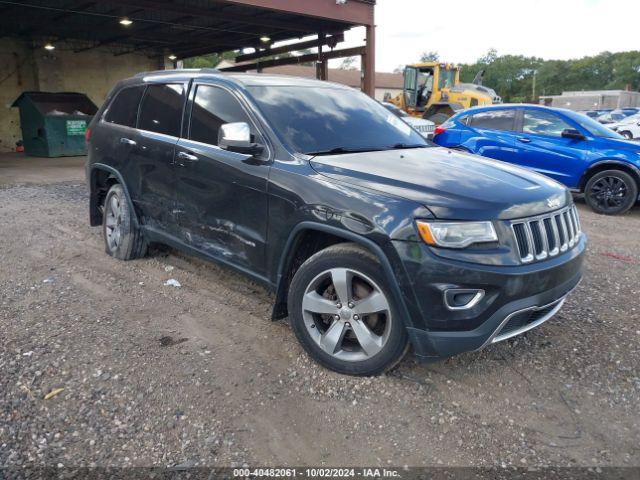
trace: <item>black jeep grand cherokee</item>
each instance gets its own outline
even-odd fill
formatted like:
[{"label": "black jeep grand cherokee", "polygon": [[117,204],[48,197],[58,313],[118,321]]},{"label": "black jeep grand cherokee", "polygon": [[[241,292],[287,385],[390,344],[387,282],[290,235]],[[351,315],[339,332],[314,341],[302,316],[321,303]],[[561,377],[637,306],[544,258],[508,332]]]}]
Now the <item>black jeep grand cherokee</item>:
[{"label": "black jeep grand cherokee", "polygon": [[148,243],[159,242],[234,267],[276,291],[273,319],[289,317],[293,330],[305,350],[321,364],[336,371],[358,375],[378,374],[398,363],[410,344],[418,357],[428,361],[483,347],[536,327],[556,313],[581,277],[585,240],[570,193],[555,181],[507,164],[431,146],[419,134],[366,95],[344,86],[297,78],[182,70],[144,73],[118,84],[90,125],[87,176],[90,188],[90,225],[102,225],[107,253],[123,261],[144,256]]}]

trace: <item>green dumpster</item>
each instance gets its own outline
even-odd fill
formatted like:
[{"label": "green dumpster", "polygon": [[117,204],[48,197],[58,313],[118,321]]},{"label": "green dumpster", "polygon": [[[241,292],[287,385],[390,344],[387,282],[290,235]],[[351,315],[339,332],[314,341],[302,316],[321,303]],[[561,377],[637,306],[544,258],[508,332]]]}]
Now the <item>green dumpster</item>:
[{"label": "green dumpster", "polygon": [[45,157],[75,156],[86,154],[86,142],[84,138],[84,133],[93,116],[97,111],[97,107],[85,94],[69,92],[60,93],[42,92],[24,92],[13,102],[12,107],[19,107],[20,121],[25,153],[32,156]]}]

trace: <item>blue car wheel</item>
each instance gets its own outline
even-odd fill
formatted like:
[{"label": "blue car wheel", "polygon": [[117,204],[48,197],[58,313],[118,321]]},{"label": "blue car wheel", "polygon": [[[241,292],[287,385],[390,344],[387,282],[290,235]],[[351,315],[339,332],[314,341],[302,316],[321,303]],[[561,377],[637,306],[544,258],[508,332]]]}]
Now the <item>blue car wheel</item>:
[{"label": "blue car wheel", "polygon": [[638,197],[638,186],[635,180],[626,172],[619,170],[607,170],[598,173],[591,177],[587,183],[585,189],[585,199],[589,206],[597,213],[609,215],[614,215],[623,213],[629,210],[635,203]]}]

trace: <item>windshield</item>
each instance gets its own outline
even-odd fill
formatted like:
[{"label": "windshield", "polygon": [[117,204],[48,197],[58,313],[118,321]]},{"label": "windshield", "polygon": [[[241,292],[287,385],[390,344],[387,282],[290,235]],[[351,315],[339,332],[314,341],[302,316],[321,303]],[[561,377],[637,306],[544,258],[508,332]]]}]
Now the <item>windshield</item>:
[{"label": "windshield", "polygon": [[408,117],[408,114],[404,111],[396,107],[395,105],[387,103],[385,103],[381,104],[389,111],[397,116],[401,118]]},{"label": "windshield", "polygon": [[623,137],[606,126],[591,118],[579,112],[564,112],[567,116],[576,122],[593,136],[602,138],[625,139]]},{"label": "windshield", "polygon": [[323,153],[344,153],[358,151],[373,151],[400,148],[424,147],[428,146],[425,140],[412,128],[377,102],[359,91],[345,88],[332,88],[277,86],[253,86],[248,89],[255,102],[276,132],[282,142],[292,151],[312,155]]},{"label": "windshield", "polygon": [[449,70],[441,69],[439,73],[440,77],[439,78],[439,89],[446,88],[450,88],[454,87],[455,77],[455,70]]}]

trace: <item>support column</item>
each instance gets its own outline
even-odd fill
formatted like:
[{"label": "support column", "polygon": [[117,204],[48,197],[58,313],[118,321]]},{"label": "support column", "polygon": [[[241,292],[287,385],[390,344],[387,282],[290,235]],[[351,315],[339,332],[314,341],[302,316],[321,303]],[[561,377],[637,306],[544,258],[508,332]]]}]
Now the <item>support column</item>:
[{"label": "support column", "polygon": [[375,99],[375,25],[368,25],[366,28],[366,38],[365,55],[363,55],[363,91],[368,95]]},{"label": "support column", "polygon": [[327,36],[323,32],[317,35],[320,42],[318,49],[318,59],[316,63],[316,79],[325,81],[328,80],[328,69],[327,71],[328,64],[328,60],[323,60],[323,42]]}]

